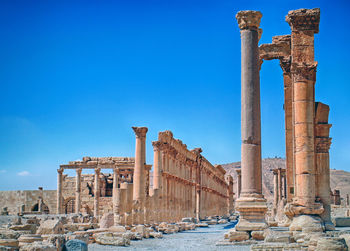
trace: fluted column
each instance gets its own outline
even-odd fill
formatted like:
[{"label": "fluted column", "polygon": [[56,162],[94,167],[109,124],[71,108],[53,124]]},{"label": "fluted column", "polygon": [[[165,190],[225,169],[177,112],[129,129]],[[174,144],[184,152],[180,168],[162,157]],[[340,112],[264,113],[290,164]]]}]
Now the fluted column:
[{"label": "fluted column", "polygon": [[57,212],[58,214],[62,214],[63,212],[63,204],[62,189],[62,185],[63,179],[62,175],[64,170],[63,168],[58,168],[60,169],[57,169],[58,174],[57,177]]},{"label": "fluted column", "polygon": [[241,136],[242,138],[241,155],[242,188],[240,197],[237,201],[237,210],[240,212],[241,218],[239,222],[236,226],[236,230],[241,231],[259,230],[266,227],[265,216],[267,209],[266,201],[263,196],[262,191],[261,149],[261,130],[260,107],[260,88],[259,65],[259,51],[258,46],[259,36],[259,32],[261,33],[261,29],[259,30],[259,26],[262,15],[259,11],[239,11],[236,16],[241,34]]},{"label": "fluted column", "polygon": [[146,191],[145,182],[145,166],[146,162],[145,155],[146,150],[145,146],[146,138],[146,134],[148,130],[146,127],[131,127],[134,131],[136,136],[135,157],[135,165],[134,172],[133,189],[134,211],[136,222],[133,223],[142,224],[144,223],[144,217],[143,213],[145,198],[145,189]]},{"label": "fluted column", "polygon": [[81,203],[81,176],[82,168],[78,168],[77,170],[76,168],[76,191],[75,196],[76,194],[75,205],[75,213],[80,213]]},{"label": "fluted column", "polygon": [[100,177],[99,179],[100,173],[100,168],[95,168],[94,185],[94,217],[98,217],[99,215],[99,206],[100,188]]}]

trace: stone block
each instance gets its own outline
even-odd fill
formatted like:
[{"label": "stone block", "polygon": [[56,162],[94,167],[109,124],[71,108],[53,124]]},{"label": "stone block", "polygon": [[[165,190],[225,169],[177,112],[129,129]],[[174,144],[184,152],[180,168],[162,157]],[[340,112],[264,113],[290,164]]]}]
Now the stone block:
[{"label": "stone block", "polygon": [[114,214],[112,213],[107,213],[103,215],[100,221],[100,228],[108,228],[114,225]]},{"label": "stone block", "polygon": [[73,240],[69,240],[65,245],[65,247],[66,251],[88,251],[88,247],[86,243],[84,241],[75,239]]},{"label": "stone block", "polygon": [[350,217],[335,217],[337,218],[333,218],[333,222],[336,227],[350,227]]},{"label": "stone block", "polygon": [[108,231],[113,232],[122,232],[122,233],[126,232],[126,228],[123,226],[111,226],[108,230]]},{"label": "stone block", "polygon": [[302,231],[307,233],[314,232],[323,232],[322,220],[318,216],[304,215],[301,215],[294,217],[292,222],[290,226],[290,231]]},{"label": "stone block", "polygon": [[228,237],[229,241],[232,242],[248,240],[250,237],[248,233],[244,231],[241,231],[231,230],[227,233],[229,234],[224,236],[227,237]]},{"label": "stone block", "polygon": [[57,251],[57,248],[51,244],[42,242],[34,242],[22,246],[20,250],[23,251]]},{"label": "stone block", "polygon": [[18,242],[19,244],[18,240],[14,239],[0,239],[0,246],[5,246],[14,247],[18,247]]},{"label": "stone block", "polygon": [[54,220],[47,220],[43,221],[37,231],[37,234],[63,234],[63,225],[61,221],[62,220],[56,219]]},{"label": "stone block", "polygon": [[33,224],[25,224],[21,225],[14,225],[10,227],[11,230],[18,231],[30,231],[33,235],[36,232],[37,226]]},{"label": "stone block", "polygon": [[321,237],[317,242],[316,251],[325,251],[329,250],[336,251],[347,251],[348,249],[348,247],[344,239],[345,238],[333,237]]},{"label": "stone block", "polygon": [[263,240],[265,239],[264,235],[264,231],[252,231],[251,233],[251,237],[256,240]]},{"label": "stone block", "polygon": [[160,232],[150,232],[150,237],[153,238],[163,238],[163,234]]},{"label": "stone block", "polygon": [[222,219],[217,222],[219,224],[225,224],[229,222],[225,219]]},{"label": "stone block", "polygon": [[105,245],[122,246],[129,246],[130,244],[130,239],[123,237],[121,237],[113,236],[113,233],[109,232],[105,233],[100,233],[95,235],[95,242],[101,245]]},{"label": "stone block", "polygon": [[17,232],[13,230],[7,230],[3,229],[1,230],[0,231],[0,239],[16,239],[18,238],[20,234]]}]

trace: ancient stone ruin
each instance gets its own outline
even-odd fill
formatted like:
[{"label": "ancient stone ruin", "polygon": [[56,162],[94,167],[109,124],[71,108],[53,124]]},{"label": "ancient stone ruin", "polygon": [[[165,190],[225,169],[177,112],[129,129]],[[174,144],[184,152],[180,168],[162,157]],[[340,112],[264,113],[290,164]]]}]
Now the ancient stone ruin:
[{"label": "ancient stone ruin", "polygon": [[[233,184],[232,177],[225,177],[225,170],[219,165],[214,166],[201,154],[202,150],[197,148],[190,151],[181,141],[173,138],[172,131],[159,132],[158,141],[152,142],[154,153],[154,161],[153,180],[150,180],[151,165],[146,164],[145,154],[146,146],[146,134],[148,129],[144,127],[133,127],[136,137],[136,143],[135,158],[111,157],[86,157],[81,161],[73,161],[66,165],[61,165],[58,171],[57,202],[57,213],[89,213],[96,217],[109,213],[114,213],[114,225],[127,225],[148,224],[164,222],[176,222],[185,217],[192,217],[198,220],[207,216],[230,214],[233,210]],[[68,177],[62,173],[67,169],[76,169],[76,177]],[[82,175],[82,170],[93,169],[95,174]],[[101,169],[109,169],[113,172],[109,174],[101,173]]]},{"label": "ancient stone ruin", "polygon": [[[235,169],[237,175],[235,195],[233,189],[234,180],[221,165],[212,165],[202,154],[202,148],[190,149],[180,140],[174,138],[171,131],[159,132],[157,141],[152,142],[154,153],[153,170],[146,160],[146,138],[148,127],[132,127],[136,138],[135,157],[85,157],[80,161],[73,161],[61,165],[57,171],[57,191],[39,191],[19,192],[1,192],[2,204],[10,201],[2,210],[2,216],[10,222],[0,229],[0,250],[3,245],[6,250],[62,250],[64,246],[69,250],[87,250],[87,243],[97,243],[103,245],[128,246],[131,240],[139,240],[143,238],[160,238],[166,234],[203,227],[213,224],[233,222],[237,224],[225,234],[224,239],[217,245],[251,245],[251,250],[349,250],[346,242],[350,243],[350,233],[345,231],[334,231],[335,227],[350,226],[350,217],[331,217],[342,203],[339,190],[330,191],[330,175],[329,152],[331,143],[329,117],[330,106],[315,100],[315,88],[317,63],[314,58],[314,35],[319,32],[320,9],[302,9],[289,12],[285,19],[291,28],[291,35],[273,36],[271,44],[258,45],[262,32],[260,25],[262,14],[258,11],[241,11],[236,14],[241,37],[241,166]],[[262,189],[262,177],[260,93],[260,71],[264,60],[278,59],[283,73],[284,91],[286,168],[268,168],[273,179],[273,205],[268,203]],[[350,216],[348,193],[345,202],[346,216]],[[76,174],[73,178],[65,174],[65,170],[74,170]],[[23,217],[6,218],[16,213]]]}]

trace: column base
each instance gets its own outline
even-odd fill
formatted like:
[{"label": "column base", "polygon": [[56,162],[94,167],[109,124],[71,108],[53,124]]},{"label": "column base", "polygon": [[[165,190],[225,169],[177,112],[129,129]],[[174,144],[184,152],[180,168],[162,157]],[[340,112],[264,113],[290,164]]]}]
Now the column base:
[{"label": "column base", "polygon": [[323,232],[325,231],[325,227],[323,221],[319,216],[313,215],[297,215],[299,216],[295,216],[292,220],[292,222],[289,228],[290,231],[300,231],[309,233],[312,232]]},{"label": "column base", "polygon": [[298,202],[296,199],[291,202],[286,204],[284,211],[287,216],[292,217],[300,215],[320,215],[323,213],[324,209],[322,203],[317,203],[317,202],[306,204],[308,205],[304,206],[305,204],[298,203]]},{"label": "column base", "polygon": [[267,209],[266,199],[264,199],[262,195],[258,197],[240,197],[236,202],[236,209],[240,214],[240,218],[238,223],[235,227],[236,231],[256,231],[263,230],[268,227],[265,220],[265,216]]}]

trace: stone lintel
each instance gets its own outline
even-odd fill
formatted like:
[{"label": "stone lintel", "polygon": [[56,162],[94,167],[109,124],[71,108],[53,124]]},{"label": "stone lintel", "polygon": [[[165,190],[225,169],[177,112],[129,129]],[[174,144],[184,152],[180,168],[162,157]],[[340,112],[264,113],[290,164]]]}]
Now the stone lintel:
[{"label": "stone lintel", "polygon": [[292,31],[313,31],[314,33],[318,33],[319,29],[320,15],[320,10],[319,8],[316,8],[312,9],[301,9],[290,11],[289,10],[288,14],[285,19],[287,23],[291,26]]},{"label": "stone lintel", "polygon": [[242,30],[251,29],[249,30],[254,30],[258,31],[262,14],[260,11],[256,11],[249,10],[245,11],[240,11],[236,14],[236,18],[238,22],[239,28]]},{"label": "stone lintel", "polygon": [[283,177],[286,173],[286,169],[282,168],[274,168],[276,169],[271,169],[271,172],[272,170],[274,174],[278,174],[278,170],[281,170],[281,174]]},{"label": "stone lintel", "polygon": [[147,134],[148,128],[146,127],[132,127],[133,131],[134,130],[136,137],[141,138],[147,137],[146,136],[146,132]]},{"label": "stone lintel", "polygon": [[289,42],[277,42],[270,44],[263,44],[259,46],[259,55],[260,59],[269,60],[275,59],[279,59],[281,60],[287,58],[291,57],[290,56],[291,51],[290,50],[290,39]]}]

